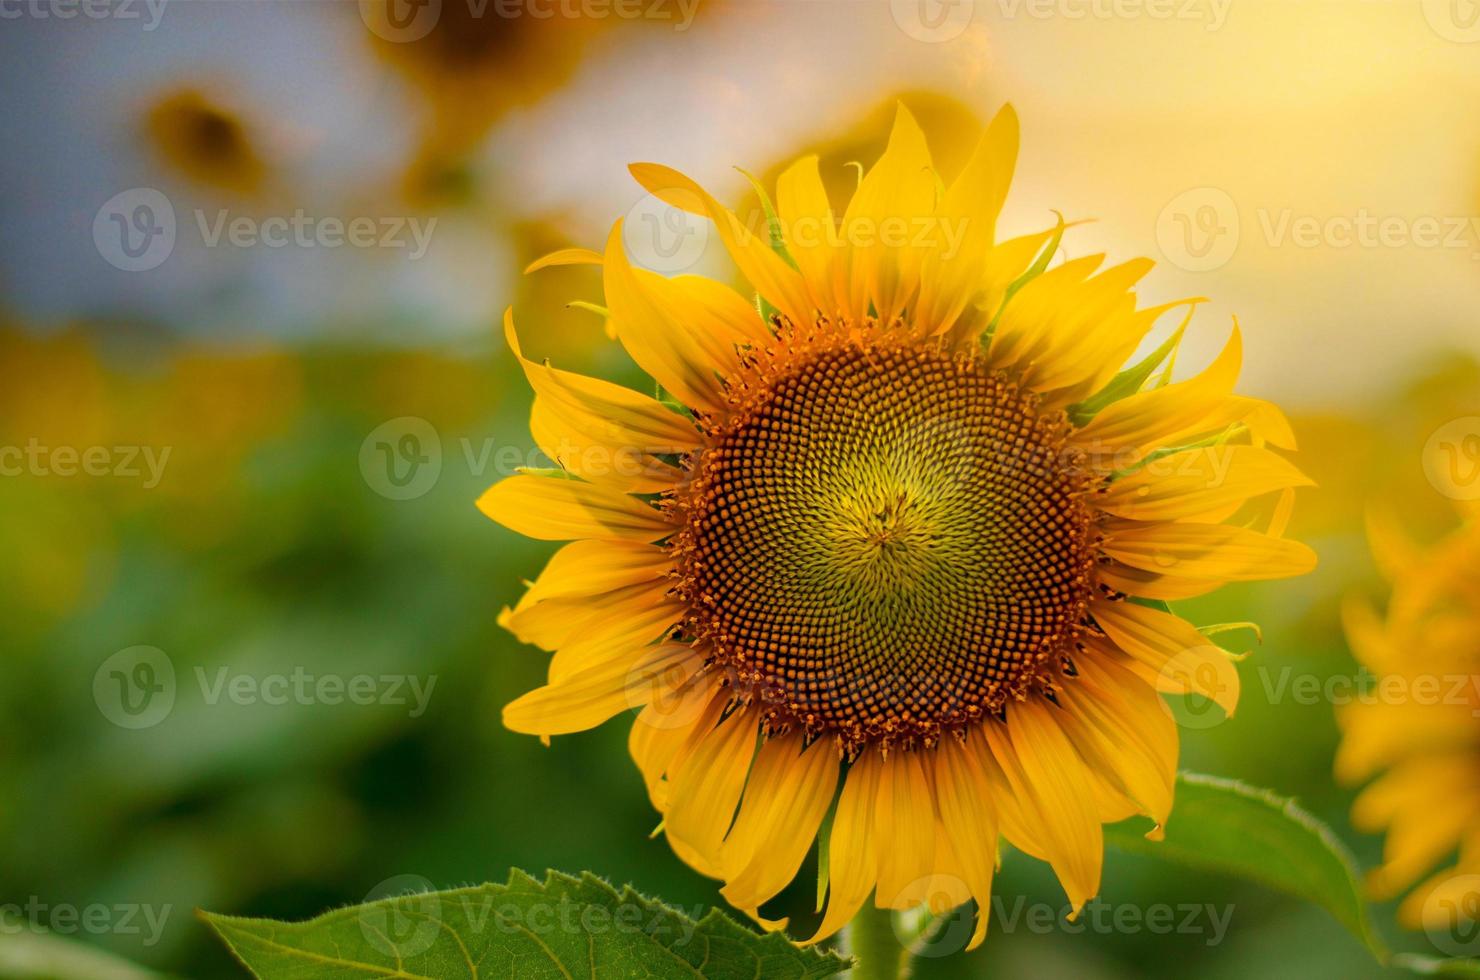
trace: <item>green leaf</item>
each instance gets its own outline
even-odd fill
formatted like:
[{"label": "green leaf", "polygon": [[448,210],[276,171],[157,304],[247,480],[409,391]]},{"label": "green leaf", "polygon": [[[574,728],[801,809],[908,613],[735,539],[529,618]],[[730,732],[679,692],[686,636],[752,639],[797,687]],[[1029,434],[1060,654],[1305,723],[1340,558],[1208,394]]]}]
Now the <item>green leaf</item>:
[{"label": "green leaf", "polygon": [[1163,842],[1147,841],[1132,821],[1106,827],[1106,840],[1122,850],[1167,858],[1187,866],[1251,880],[1324,908],[1364,944],[1380,962],[1388,959],[1386,948],[1372,930],[1353,858],[1329,828],[1289,798],[1223,778],[1184,772],[1178,776],[1174,809],[1167,822]]},{"label": "green leaf", "polygon": [[542,883],[515,869],[506,883],[398,896],[331,912],[297,924],[199,913],[258,980],[326,980],[362,977],[399,977],[405,980],[453,980],[460,977],[603,978],[793,978],[807,980],[839,975],[850,963],[833,953],[799,948],[778,933],[757,934],[712,908],[700,921],[626,887],[620,891],[588,872],[578,878],[551,871]]}]

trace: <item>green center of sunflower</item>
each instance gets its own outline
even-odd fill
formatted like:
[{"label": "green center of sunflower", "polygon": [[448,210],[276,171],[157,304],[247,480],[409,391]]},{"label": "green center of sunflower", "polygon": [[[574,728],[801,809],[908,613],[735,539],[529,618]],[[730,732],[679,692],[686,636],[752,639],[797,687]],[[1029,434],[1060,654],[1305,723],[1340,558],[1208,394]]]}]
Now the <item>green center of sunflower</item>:
[{"label": "green center of sunflower", "polygon": [[692,608],[686,628],[732,676],[742,694],[762,700],[771,726],[834,734],[849,749],[870,741],[928,742],[1046,684],[1072,646],[1085,613],[1093,556],[1088,509],[1079,501],[1085,484],[1065,452],[1063,415],[1041,416],[1032,397],[970,359],[939,350],[844,339],[777,357],[744,385],[735,413],[711,434],[711,446],[693,463],[693,479],[678,501],[685,525],[675,541],[682,593]]}]

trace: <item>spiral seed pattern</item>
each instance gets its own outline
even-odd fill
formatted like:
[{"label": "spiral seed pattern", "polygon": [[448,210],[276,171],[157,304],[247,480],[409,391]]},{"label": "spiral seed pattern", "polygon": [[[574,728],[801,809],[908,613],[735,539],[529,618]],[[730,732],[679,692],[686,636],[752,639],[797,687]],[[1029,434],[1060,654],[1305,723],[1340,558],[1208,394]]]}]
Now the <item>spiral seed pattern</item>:
[{"label": "spiral seed pattern", "polygon": [[682,592],[693,611],[684,631],[707,642],[713,657],[738,678],[737,687],[766,703],[770,725],[832,734],[848,748],[872,741],[926,743],[1048,685],[1082,629],[1094,560],[1082,483],[1065,452],[1063,414],[1040,415],[1035,398],[966,356],[917,345],[866,342],[854,339],[788,353],[761,374],[746,404],[711,435],[711,447],[691,463],[693,477],[678,503],[684,528],[674,540]]}]

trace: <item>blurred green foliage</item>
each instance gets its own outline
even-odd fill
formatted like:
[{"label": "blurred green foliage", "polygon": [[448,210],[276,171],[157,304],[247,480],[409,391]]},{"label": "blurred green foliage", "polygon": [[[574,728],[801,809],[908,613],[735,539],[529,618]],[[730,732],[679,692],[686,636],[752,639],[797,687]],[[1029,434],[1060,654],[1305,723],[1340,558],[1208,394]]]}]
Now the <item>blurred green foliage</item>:
[{"label": "blurred green foliage", "polygon": [[[146,965],[193,977],[234,975],[227,956],[192,916],[193,908],[294,920],[364,899],[390,877],[415,874],[440,887],[504,878],[509,867],[591,869],[687,908],[720,903],[715,888],[672,857],[626,754],[624,724],[542,745],[499,727],[500,705],[543,679],[546,655],[515,644],[494,622],[553,548],[518,538],[480,517],[471,503],[507,462],[528,460],[527,392],[510,359],[497,351],[469,360],[430,352],[333,349],[245,354],[165,346],[121,352],[79,330],[44,339],[9,330],[0,445],[171,447],[161,480],[148,490],[140,477],[24,474],[0,480],[0,531],[8,544],[0,606],[8,632],[0,668],[0,894],[13,903],[144,905],[167,913],[159,940],[113,928],[76,937]],[[998,920],[983,951],[926,962],[921,977],[1074,970],[1079,975],[1361,976],[1375,972],[1362,949],[1322,913],[1244,884],[1190,875],[1150,858],[1110,855],[1102,896],[1108,904],[1209,903],[1232,906],[1229,933],[1213,946],[1209,935],[1003,927],[1017,901],[1063,906],[1057,884],[1039,863],[1010,854],[999,880]],[[1313,491],[1294,530],[1322,551],[1323,569],[1306,579],[1231,588],[1184,608],[1198,622],[1258,618],[1267,639],[1242,668],[1245,695],[1236,720],[1183,734],[1183,765],[1291,793],[1342,832],[1369,865],[1378,843],[1345,830],[1350,792],[1332,785],[1329,766],[1336,739],[1331,706],[1271,699],[1279,668],[1324,675],[1353,669],[1334,620],[1340,594],[1370,582],[1355,491],[1344,485]],[[409,704],[245,703],[210,696],[223,666],[233,675],[408,675],[435,686],[420,717]],[[139,644],[164,651],[178,679],[174,707],[159,724],[134,731],[111,722],[95,696],[93,679],[109,655]],[[1433,381],[1395,399],[1383,413],[1305,426],[1307,462],[1319,478],[1355,452],[1380,453],[1387,437],[1413,446],[1420,419],[1448,409]],[[360,451],[377,426],[408,415],[427,420],[440,440],[441,476],[414,500],[388,500]],[[813,920],[805,879],[775,903],[801,931]],[[592,323],[592,366],[637,384]]]}]

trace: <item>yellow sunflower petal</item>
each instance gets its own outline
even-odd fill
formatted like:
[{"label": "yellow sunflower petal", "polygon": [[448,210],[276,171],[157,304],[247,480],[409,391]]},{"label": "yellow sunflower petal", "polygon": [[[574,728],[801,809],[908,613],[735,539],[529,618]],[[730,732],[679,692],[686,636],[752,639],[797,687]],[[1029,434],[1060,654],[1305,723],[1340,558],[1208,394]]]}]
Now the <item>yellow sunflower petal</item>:
[{"label": "yellow sunflower petal", "polygon": [[505,337],[511,351],[517,358],[536,396],[565,425],[611,447],[634,447],[645,453],[683,453],[698,447],[702,440],[691,422],[650,397],[606,381],[556,369],[523,357],[510,308],[504,316]]},{"label": "yellow sunflower petal", "polygon": [[921,221],[929,222],[936,203],[937,181],[923,132],[907,109],[901,104],[884,154],[866,174],[844,212],[841,236],[848,246],[849,306],[845,312],[860,320],[872,308],[882,323],[889,323],[902,312],[918,290],[920,268],[925,251],[917,237]]},{"label": "yellow sunflower petal", "polygon": [[1036,841],[1046,849],[1046,856],[1065,890],[1075,914],[1099,889],[1103,852],[1103,828],[1094,807],[1092,788],[1083,762],[1051,713],[1060,710],[1032,700],[1010,705],[1007,724],[988,723],[983,728],[993,756],[1004,773],[1025,820],[1039,828]]},{"label": "yellow sunflower petal", "polygon": [[578,635],[572,633],[572,638],[556,650],[549,667],[549,679],[552,683],[559,682],[575,672],[613,657],[623,656],[631,649],[648,645],[663,636],[684,617],[686,610],[682,604],[669,598],[652,605],[628,612],[613,609],[611,617],[600,617],[584,621]]},{"label": "yellow sunflower petal", "polygon": [[1177,446],[1208,428],[1207,419],[1230,397],[1241,368],[1242,358],[1241,332],[1235,328],[1223,350],[1208,368],[1189,380],[1135,393],[1106,407],[1076,433],[1074,441],[1092,454],[1104,458],[1106,468],[1117,469],[1129,467],[1145,455],[1158,449]]},{"label": "yellow sunflower petal", "polygon": [[1181,577],[1212,579],[1220,581],[1248,581],[1273,579],[1305,574],[1315,567],[1317,559],[1313,550],[1301,542],[1272,537],[1242,527],[1196,524],[1157,524],[1153,525],[1108,525],[1101,547],[1103,553],[1125,564],[1152,572],[1168,572]]},{"label": "yellow sunflower petal", "polygon": [[671,776],[672,790],[665,822],[665,835],[693,849],[712,866],[720,867],[721,844],[732,823],[756,747],[758,732],[756,711],[742,708],[735,711],[699,741],[683,764]]},{"label": "yellow sunflower petal", "polygon": [[1401,924],[1409,929],[1433,930],[1436,935],[1466,935],[1457,930],[1471,928],[1476,889],[1475,868],[1448,868],[1430,878],[1412,892],[1399,906],[1398,917]]},{"label": "yellow sunflower petal", "polygon": [[517,474],[496,484],[479,498],[476,505],[485,515],[513,531],[538,540],[566,541],[583,538],[616,539],[651,542],[671,534],[674,528],[658,510],[629,495],[578,481]]},{"label": "yellow sunflower petal", "polygon": [[1286,460],[1268,450],[1246,445],[1225,445],[1194,448],[1162,457],[1115,481],[1092,501],[1098,509],[1120,517],[1142,521],[1173,521],[1194,519],[1269,492],[1290,487],[1313,485],[1312,481]]},{"label": "yellow sunflower petal", "polygon": [[1158,685],[1158,689],[1170,693],[1195,692],[1215,702],[1230,717],[1235,711],[1240,692],[1239,676],[1226,655],[1194,627],[1176,615],[1133,603],[1098,600],[1091,603],[1091,615],[1118,649],[1148,669],[1146,676]]},{"label": "yellow sunflower petal", "polygon": [[841,259],[842,249],[829,199],[819,171],[819,158],[813,154],[796,161],[778,176],[776,207],[778,217],[781,222],[788,250],[825,312],[832,313],[841,310],[845,297]]},{"label": "yellow sunflower petal", "polygon": [[943,834],[951,844],[964,880],[978,906],[977,919],[968,949],[975,949],[985,937],[990,917],[991,886],[998,856],[998,833],[991,786],[978,754],[976,743],[962,743],[953,738],[942,738],[934,756],[934,781]]},{"label": "yellow sunflower petal", "polygon": [[[571,423],[571,415],[563,413],[548,400],[535,398],[530,417],[530,432],[541,451],[561,469],[588,482],[605,486],[626,493],[657,493],[671,489],[683,479],[682,471],[653,454],[651,444],[622,443],[609,429],[607,434],[592,436],[591,427]],[[584,424],[590,416],[574,416]]]},{"label": "yellow sunflower petal", "polygon": [[799,325],[812,322],[816,305],[801,275],[771,248],[769,241],[755,234],[732,213],[688,177],[668,167],[650,163],[636,163],[628,167],[633,176],[649,193],[671,205],[687,212],[708,217],[713,221],[724,245],[745,279],[777,309]]},{"label": "yellow sunflower petal", "polygon": [[593,540],[573,541],[562,547],[552,556],[539,576],[520,599],[520,608],[547,599],[588,597],[626,586],[663,579],[672,568],[672,558],[664,549],[640,542]]},{"label": "yellow sunflower petal", "polygon": [[1162,314],[1184,303],[1171,303],[1137,311],[1135,294],[1130,288],[1153,267],[1149,259],[1133,260],[1088,277],[1100,256],[1068,262],[1030,281],[1005,307],[988,355],[994,365],[1017,368],[1030,388],[1045,393],[1044,405],[1055,409],[1086,398],[1109,382]]},{"label": "yellow sunflower petal", "polygon": [[635,649],[628,654],[573,673],[559,682],[532,690],[504,707],[502,715],[503,724],[512,731],[547,736],[572,733],[594,728],[626,710],[642,707],[653,692],[652,678],[673,669],[695,671],[700,660],[688,644],[669,643],[656,647]]},{"label": "yellow sunflower petal", "polygon": [[829,843],[828,898],[825,915],[816,933],[802,944],[810,945],[829,937],[847,924],[876,885],[878,864],[875,850],[877,801],[883,760],[876,749],[867,749],[861,753],[847,772],[834,817]]},{"label": "yellow sunflower petal", "polygon": [[613,588],[602,594],[600,602],[593,601],[593,596],[573,595],[527,603],[522,602],[512,610],[500,615],[499,624],[514,634],[520,641],[552,650],[565,645],[575,637],[589,638],[589,632],[594,626],[601,632],[609,633],[621,628],[624,623],[664,603],[669,589],[665,581],[656,577]]},{"label": "yellow sunflower petal", "polygon": [[661,286],[662,278],[633,268],[628,260],[622,238],[622,221],[616,222],[608,239],[602,286],[618,338],[636,363],[689,407],[712,412],[723,410],[725,402],[718,375],[734,368],[733,360],[716,361],[694,334],[674,291]]},{"label": "yellow sunflower petal", "polygon": [[1019,148],[1019,122],[1010,104],[1001,110],[983,134],[965,168],[950,187],[935,214],[930,231],[933,246],[924,259],[916,315],[919,327],[931,333],[941,333],[950,328],[982,288],[981,271],[994,244],[996,223],[1013,176]]},{"label": "yellow sunflower petal", "polygon": [[1172,601],[1198,597],[1220,588],[1224,584],[1216,580],[1182,578],[1132,567],[1112,560],[1108,560],[1096,570],[1096,576],[1103,585],[1122,593],[1148,599]]},{"label": "yellow sunflower petal", "polygon": [[933,868],[936,846],[933,838],[934,820],[930,788],[921,762],[921,753],[913,751],[896,751],[888,754],[883,761],[877,800],[875,845],[878,871],[876,905],[881,908],[906,908],[910,906],[910,888],[920,879],[929,875]]},{"label": "yellow sunflower petal", "polygon": [[1157,834],[1169,815],[1173,800],[1178,750],[1178,729],[1154,688],[1115,661],[1088,651],[1075,658],[1079,677],[1061,687],[1057,695],[1065,710],[1060,720],[1092,768],[1111,776],[1130,799],[1139,804],[1140,811],[1158,823]]},{"label": "yellow sunflower petal", "polygon": [[720,687],[718,674],[712,672],[702,672],[677,686],[657,689],[634,721],[628,740],[629,751],[643,778],[653,806],[662,813],[667,809],[669,790],[666,774],[680,762],[700,734],[712,730],[728,700]]},{"label": "yellow sunflower petal", "polygon": [[604,259],[601,254],[590,249],[577,247],[572,247],[553,251],[531,262],[524,270],[527,275],[546,268],[562,266],[589,264],[600,265]]},{"label": "yellow sunflower petal", "polygon": [[752,915],[759,906],[780,892],[793,879],[811,847],[834,796],[840,764],[836,750],[828,739],[818,739],[804,749],[800,733],[767,740],[760,750],[734,826],[724,844],[721,861],[729,880],[721,892],[730,903]]}]

